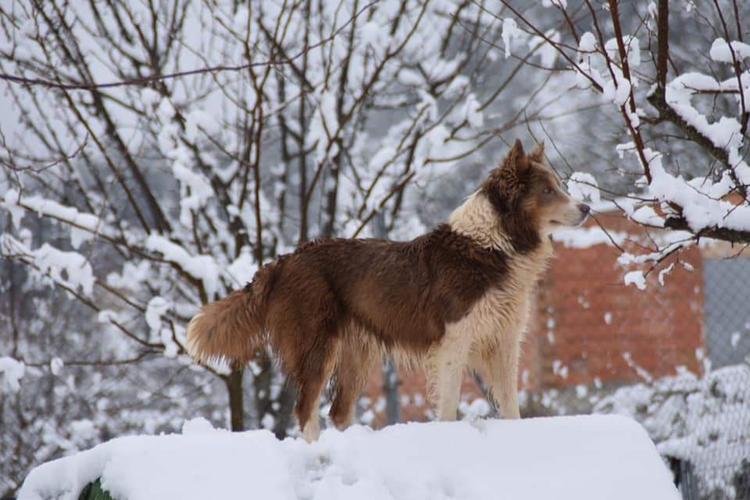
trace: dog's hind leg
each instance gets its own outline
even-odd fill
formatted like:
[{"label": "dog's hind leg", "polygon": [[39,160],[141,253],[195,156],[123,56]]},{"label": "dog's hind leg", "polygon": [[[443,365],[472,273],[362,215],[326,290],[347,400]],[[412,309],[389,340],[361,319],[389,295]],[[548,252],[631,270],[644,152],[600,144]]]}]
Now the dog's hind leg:
[{"label": "dog's hind leg", "polygon": [[294,279],[278,282],[266,314],[266,325],[273,349],[277,353],[284,371],[297,388],[295,411],[303,436],[309,442],[316,440],[320,432],[319,411],[321,394],[334,369],[338,344],[339,311],[335,295],[316,269],[303,267],[295,270]]},{"label": "dog's hind leg", "polygon": [[303,367],[295,376],[298,387],[298,396],[295,411],[303,437],[308,442],[312,442],[318,439],[320,432],[320,397],[324,387],[332,372],[334,353],[328,352],[324,348],[317,351],[309,353],[303,363]]},{"label": "dog's hind leg", "polygon": [[295,411],[304,439],[308,442],[312,442],[318,439],[320,431],[320,397],[326,382],[330,378],[335,364],[337,343],[334,338],[326,335],[319,335],[316,342],[308,349],[304,351],[296,366],[293,379],[297,382],[298,393]]},{"label": "dog's hind leg", "polygon": [[372,368],[378,358],[372,343],[361,337],[366,333],[361,331],[351,330],[341,342],[336,368],[334,374],[334,393],[330,416],[337,429],[342,430],[351,425],[354,415],[355,405],[357,398],[365,388]]}]

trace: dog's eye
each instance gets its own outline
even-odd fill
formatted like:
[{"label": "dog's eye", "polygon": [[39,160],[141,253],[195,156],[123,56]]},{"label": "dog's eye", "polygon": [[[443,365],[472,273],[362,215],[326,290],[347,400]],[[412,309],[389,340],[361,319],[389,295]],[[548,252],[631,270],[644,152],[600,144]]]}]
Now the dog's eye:
[{"label": "dog's eye", "polygon": [[545,187],[543,191],[544,194],[548,195],[553,193],[553,189],[550,187]]}]

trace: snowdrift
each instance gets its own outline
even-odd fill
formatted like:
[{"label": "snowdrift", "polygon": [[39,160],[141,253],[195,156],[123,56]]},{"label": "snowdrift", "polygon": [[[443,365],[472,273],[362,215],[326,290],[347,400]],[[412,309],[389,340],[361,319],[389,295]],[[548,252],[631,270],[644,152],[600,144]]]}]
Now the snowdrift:
[{"label": "snowdrift", "polygon": [[528,419],[517,421],[492,420],[446,423],[414,423],[391,426],[377,432],[357,425],[344,432],[325,431],[318,442],[310,445],[299,439],[276,440],[268,430],[233,433],[214,429],[203,419],[186,422],[181,435],[121,437],[88,450],[41,465],[29,474],[20,492],[19,500],[46,498],[75,498],[86,484],[100,477],[103,488],[118,499],[151,500],[158,498],[201,499],[244,498],[270,500],[394,499],[415,500],[462,499],[534,499],[617,500],[680,499],[669,473],[645,431],[633,420],[616,416],[583,416]]}]

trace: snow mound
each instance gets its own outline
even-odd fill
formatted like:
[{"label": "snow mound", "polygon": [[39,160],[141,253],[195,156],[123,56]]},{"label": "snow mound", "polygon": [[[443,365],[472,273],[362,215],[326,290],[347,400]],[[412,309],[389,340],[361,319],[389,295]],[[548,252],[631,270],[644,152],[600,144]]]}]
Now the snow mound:
[{"label": "snow mound", "polygon": [[585,249],[602,244],[611,246],[615,244],[620,245],[624,243],[628,236],[626,232],[606,231],[599,227],[578,227],[570,228],[560,229],[552,233],[552,239],[563,244],[566,248]]},{"label": "snow mound", "polygon": [[551,499],[679,499],[668,472],[643,428],[633,420],[621,416],[588,416],[541,418],[516,421],[488,420],[469,422],[400,424],[377,431],[356,425],[344,432],[327,430],[319,441],[310,445],[299,439],[276,440],[270,432],[262,430],[239,433],[211,429],[207,421],[187,422],[181,435],[121,437],[80,453],[44,464],[31,471],[20,492],[19,500],[46,498],[75,498],[86,484],[101,476],[102,486],[116,498],[132,500],[163,498],[197,499],[250,497],[271,500],[302,499],[319,500],[340,498],[355,499]]}]

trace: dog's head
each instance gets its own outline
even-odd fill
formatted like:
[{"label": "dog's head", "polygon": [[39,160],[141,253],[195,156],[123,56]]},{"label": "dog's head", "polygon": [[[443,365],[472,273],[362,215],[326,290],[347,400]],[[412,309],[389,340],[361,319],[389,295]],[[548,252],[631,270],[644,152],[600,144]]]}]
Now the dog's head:
[{"label": "dog's head", "polygon": [[559,179],[545,161],[543,145],[537,146],[535,150],[526,156],[521,142],[517,140],[511,150],[501,164],[493,170],[483,184],[480,191],[491,203],[500,221],[502,228],[518,251],[529,250],[537,245],[541,238],[546,236],[557,228],[564,226],[574,226],[583,223],[589,212],[589,206],[576,201],[566,192]]}]

